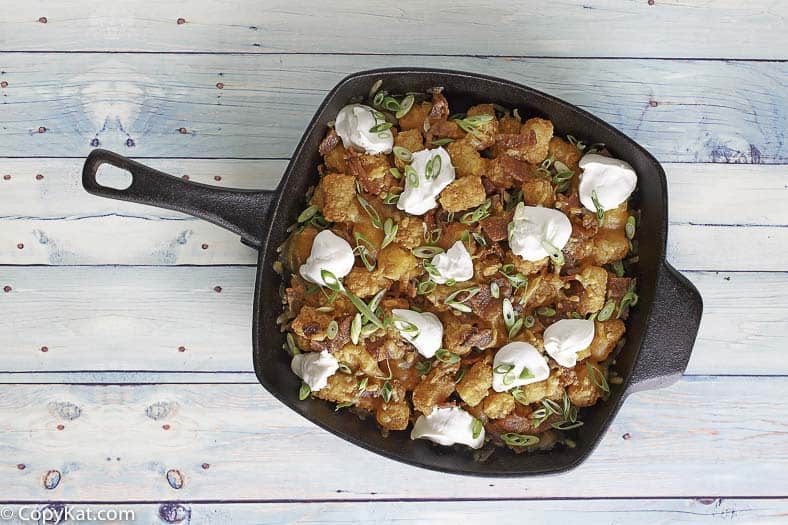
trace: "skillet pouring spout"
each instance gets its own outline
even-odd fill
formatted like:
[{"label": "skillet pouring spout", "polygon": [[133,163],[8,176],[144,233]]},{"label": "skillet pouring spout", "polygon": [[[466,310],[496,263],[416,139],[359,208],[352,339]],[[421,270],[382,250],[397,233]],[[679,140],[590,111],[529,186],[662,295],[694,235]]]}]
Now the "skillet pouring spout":
[{"label": "skillet pouring spout", "polygon": [[[276,192],[256,190],[229,189],[187,181],[181,178],[154,169],[116,153],[101,149],[95,149],[88,156],[83,167],[82,182],[84,189],[94,195],[179,211],[211,222],[240,235],[245,243],[259,249],[262,243],[265,224]],[[101,185],[97,179],[97,171],[105,163],[130,172],[132,179],[131,185],[124,189],[117,189]]]}]

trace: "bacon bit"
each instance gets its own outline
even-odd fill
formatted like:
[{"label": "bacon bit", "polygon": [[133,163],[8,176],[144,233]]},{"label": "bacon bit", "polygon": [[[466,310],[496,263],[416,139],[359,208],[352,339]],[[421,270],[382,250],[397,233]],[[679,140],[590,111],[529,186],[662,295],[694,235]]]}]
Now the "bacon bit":
[{"label": "bacon bit", "polygon": [[481,226],[484,231],[492,241],[497,242],[507,240],[508,236],[508,228],[509,218],[506,216],[492,216],[482,221]]},{"label": "bacon bit", "polygon": [[332,128],[325,137],[320,144],[319,149],[319,153],[322,155],[326,155],[336,147],[339,143],[341,139],[333,128]]},{"label": "bacon bit", "polygon": [[434,122],[447,119],[449,115],[449,105],[447,99],[439,92],[433,92],[432,101],[433,105],[428,115],[431,124]]}]

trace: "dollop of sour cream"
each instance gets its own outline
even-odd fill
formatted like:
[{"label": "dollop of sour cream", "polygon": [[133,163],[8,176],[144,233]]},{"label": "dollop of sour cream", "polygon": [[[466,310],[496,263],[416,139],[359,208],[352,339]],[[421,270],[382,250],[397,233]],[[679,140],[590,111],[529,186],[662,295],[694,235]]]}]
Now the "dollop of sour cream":
[{"label": "dollop of sour cream", "polygon": [[338,370],[339,366],[337,359],[327,351],[313,352],[296,354],[292,359],[291,364],[292,371],[308,385],[312,392],[317,392],[326,386],[328,378]]},{"label": "dollop of sour cream", "polygon": [[577,362],[577,353],[588,348],[593,340],[595,333],[594,321],[582,319],[562,319],[546,328],[543,335],[545,351],[561,366],[568,368],[574,367]]},{"label": "dollop of sour cream", "polygon": [[579,163],[580,168],[583,169],[578,188],[579,198],[584,207],[593,212],[598,211],[594,199],[594,195],[600,206],[605,210],[614,209],[627,200],[634,190],[637,183],[637,175],[631,165],[625,161],[590,153],[583,156]]},{"label": "dollop of sour cream", "polygon": [[349,243],[329,230],[323,230],[315,236],[309,257],[300,268],[299,272],[304,279],[315,284],[326,285],[320,273],[324,270],[330,271],[338,280],[350,273],[356,260],[353,251]]},{"label": "dollop of sour cream", "polygon": [[339,111],[335,120],[334,128],[341,139],[345,148],[351,148],[363,151],[368,154],[388,153],[392,151],[393,143],[393,134],[390,129],[376,132],[369,131],[375,126],[385,122],[380,113],[368,106],[360,104],[352,104],[344,107]]},{"label": "dollop of sour cream", "polygon": [[[434,149],[414,152],[411,164],[417,175],[414,180],[405,175],[405,188],[398,199],[397,208],[413,215],[421,215],[437,206],[436,199],[442,190],[455,180],[455,171],[448,153],[442,146]],[[433,157],[440,157],[440,168],[437,174],[428,179],[426,178],[427,163],[431,161],[434,168],[436,162]]]},{"label": "dollop of sour cream", "polygon": [[394,317],[394,325],[400,333],[402,337],[412,344],[417,349],[418,353],[427,358],[432,358],[441,347],[443,335],[443,325],[439,319],[435,314],[428,312],[421,313],[410,310],[402,309],[393,309],[392,313]]},{"label": "dollop of sour cream", "polygon": [[527,206],[520,202],[516,208],[511,225],[510,246],[513,252],[524,259],[530,261],[537,261],[548,256],[553,249],[562,250],[570,238],[572,231],[572,226],[567,216],[559,210],[550,208]]},{"label": "dollop of sour cream", "polygon": [[461,282],[466,281],[472,278],[474,273],[473,262],[471,257],[467,249],[462,241],[456,241],[449,250],[444,253],[439,253],[432,258],[431,262],[439,274],[431,276],[434,281],[439,284],[443,284],[452,279],[456,282]]},{"label": "dollop of sour cream", "polygon": [[411,433],[411,439],[426,439],[442,445],[447,446],[459,443],[477,449],[484,444],[485,432],[483,426],[477,438],[473,436],[475,418],[459,407],[449,407],[443,408],[435,407],[429,415],[420,415],[417,419]]},{"label": "dollop of sour cream", "polygon": [[516,387],[543,381],[549,377],[550,373],[549,365],[538,349],[526,342],[512,342],[500,348],[495,355],[493,363],[493,389],[497,392],[504,392]]}]

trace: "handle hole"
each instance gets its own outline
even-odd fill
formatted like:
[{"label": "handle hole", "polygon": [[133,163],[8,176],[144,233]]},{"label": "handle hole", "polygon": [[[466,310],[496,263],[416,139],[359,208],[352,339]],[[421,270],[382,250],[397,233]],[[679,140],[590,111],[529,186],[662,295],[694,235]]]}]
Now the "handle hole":
[{"label": "handle hole", "polygon": [[124,190],[130,187],[133,181],[133,176],[129,171],[112,165],[104,163],[99,166],[96,175],[96,182],[101,186],[119,190]]}]

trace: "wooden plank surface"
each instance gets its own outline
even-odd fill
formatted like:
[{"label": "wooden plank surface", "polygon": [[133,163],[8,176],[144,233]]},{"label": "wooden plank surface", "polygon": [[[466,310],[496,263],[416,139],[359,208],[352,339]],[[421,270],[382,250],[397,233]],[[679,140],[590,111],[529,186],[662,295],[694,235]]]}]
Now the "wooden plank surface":
[{"label": "wooden plank surface", "polygon": [[451,8],[432,8],[421,2],[407,1],[394,3],[377,0],[364,2],[336,1],[329,5],[315,0],[299,2],[235,2],[229,10],[226,4],[177,0],[168,2],[128,4],[121,13],[110,3],[87,4],[78,0],[60,0],[43,4],[24,2],[4,15],[0,27],[0,50],[102,50],[244,52],[405,53],[578,56],[785,58],[788,45],[785,29],[788,12],[783,1],[772,0],[742,2],[735,0],[701,1],[569,0],[547,4],[533,0],[516,3],[460,1],[452,2]]},{"label": "wooden plank surface", "polygon": [[[701,498],[696,499],[660,499],[546,500],[390,502],[325,502],[239,503],[207,504],[191,502],[99,505],[65,504],[14,505],[4,506],[18,518],[8,521],[8,525],[25,525],[18,515],[28,516],[34,511],[50,513],[62,512],[103,514],[132,512],[136,523],[176,522],[183,524],[217,525],[230,523],[237,525],[328,522],[381,525],[453,523],[459,515],[469,522],[482,523],[494,516],[496,525],[521,525],[526,515],[529,523],[558,523],[576,525],[647,523],[669,525],[689,525],[725,522],[734,525],[783,524],[788,508],[786,499],[739,499]],[[129,523],[110,521],[102,523]]]},{"label": "wooden plank surface", "polygon": [[[203,267],[184,268],[42,267],[0,267],[0,288],[11,286],[11,292],[0,292],[0,333],[4,334],[0,352],[0,381],[8,383],[23,382],[183,382],[200,377],[202,382],[253,381],[251,358],[251,313],[255,269]],[[785,341],[788,336],[788,299],[783,291],[788,288],[788,273],[692,272],[686,274],[700,290],[706,304],[700,332],[687,373],[743,375],[788,374],[788,355],[785,351]],[[37,372],[26,378],[21,372]],[[242,378],[231,372],[244,372]]]},{"label": "wooden plank surface", "polygon": [[788,158],[783,140],[786,122],[788,62],[609,60],[414,56],[149,54],[19,54],[3,56],[3,125],[0,129],[0,156],[85,156],[94,144],[138,157],[288,158],[307,124],[326,92],[346,74],[363,69],[393,66],[427,66],[476,71],[521,82],[581,106],[624,131],[664,162],[713,162],[784,163]]},{"label": "wooden plank surface", "polygon": [[586,462],[568,474],[531,479],[503,479],[459,477],[405,466],[363,450],[325,432],[282,405],[257,385],[158,385],[144,386],[0,385],[0,469],[3,473],[3,498],[12,501],[60,500],[123,501],[224,501],[301,499],[346,500],[467,498],[480,499],[562,497],[633,497],[784,496],[788,490],[788,450],[785,446],[788,424],[777,407],[788,385],[786,377],[724,378],[694,377],[665,390],[637,393],[628,399],[598,449]]}]

